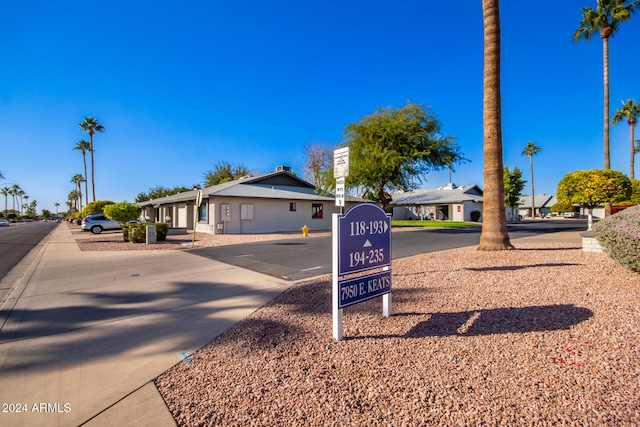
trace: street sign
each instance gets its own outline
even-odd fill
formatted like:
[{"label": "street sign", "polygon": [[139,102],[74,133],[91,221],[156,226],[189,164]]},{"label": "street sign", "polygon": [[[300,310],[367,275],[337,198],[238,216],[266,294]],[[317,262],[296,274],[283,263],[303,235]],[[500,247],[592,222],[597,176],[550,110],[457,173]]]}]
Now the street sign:
[{"label": "street sign", "polygon": [[334,150],[334,178],[348,177],[349,173],[349,147],[346,147]]},{"label": "street sign", "polygon": [[339,219],[338,228],[338,244],[339,248],[338,263],[338,275],[344,275],[391,265],[391,217],[380,207],[372,203],[360,203],[352,207]]},{"label": "street sign", "polygon": [[379,273],[362,276],[352,279],[339,282],[339,291],[338,308],[342,308],[382,295],[391,291],[391,271],[387,270]]},{"label": "street sign", "polygon": [[345,179],[344,177],[336,178],[335,204],[339,207],[344,207],[345,205]]}]

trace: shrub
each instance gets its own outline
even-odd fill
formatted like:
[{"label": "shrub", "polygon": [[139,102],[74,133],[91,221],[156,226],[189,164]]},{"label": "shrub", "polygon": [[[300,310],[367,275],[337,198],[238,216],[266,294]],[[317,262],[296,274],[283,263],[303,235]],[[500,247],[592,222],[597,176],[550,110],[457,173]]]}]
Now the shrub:
[{"label": "shrub", "polygon": [[594,235],[606,253],[623,266],[635,272],[640,272],[640,206],[635,206],[603,219],[593,227]]},{"label": "shrub", "polygon": [[114,202],[107,200],[100,200],[91,202],[86,205],[82,211],[81,214],[82,217],[95,214],[100,214],[104,213],[104,206],[111,204],[114,204]]},{"label": "shrub", "polygon": [[478,222],[481,216],[481,212],[477,210],[475,210],[470,212],[470,216],[472,221],[474,222]]},{"label": "shrub", "polygon": [[133,223],[128,225],[123,233],[130,242],[135,243],[146,243],[146,226],[151,225],[156,225],[156,237],[157,241],[165,241],[168,231],[168,223]]}]

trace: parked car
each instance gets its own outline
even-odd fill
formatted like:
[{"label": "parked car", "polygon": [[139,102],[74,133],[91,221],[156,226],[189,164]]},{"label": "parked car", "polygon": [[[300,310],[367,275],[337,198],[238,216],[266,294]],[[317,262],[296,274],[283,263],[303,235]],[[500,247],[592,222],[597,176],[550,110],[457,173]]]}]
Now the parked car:
[{"label": "parked car", "polygon": [[90,231],[95,234],[99,234],[105,230],[120,230],[121,228],[119,223],[108,219],[104,214],[96,214],[90,215],[82,219],[81,226],[81,231]]},{"label": "parked car", "polygon": [[9,222],[8,221],[3,219],[4,220],[0,220],[0,226],[9,226]]}]

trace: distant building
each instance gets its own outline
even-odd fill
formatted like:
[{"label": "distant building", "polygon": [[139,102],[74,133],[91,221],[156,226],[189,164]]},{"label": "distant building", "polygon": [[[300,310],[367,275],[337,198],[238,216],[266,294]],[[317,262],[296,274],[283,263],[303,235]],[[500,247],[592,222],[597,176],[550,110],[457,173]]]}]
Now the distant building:
[{"label": "distant building", "polygon": [[[535,195],[534,204],[536,214],[535,217],[545,217],[551,215],[551,207],[558,202],[555,196],[543,194]],[[518,210],[519,215],[523,218],[531,218],[531,196],[521,196],[519,203]]]},{"label": "distant building", "polygon": [[482,212],[483,200],[483,191],[476,185],[470,185],[456,186],[451,182],[440,187],[434,188],[426,188],[392,194],[393,219],[405,219],[459,221],[471,221],[471,211],[477,211]]},{"label": "distant building", "polygon": [[[293,175],[288,167],[281,166],[274,172],[256,176],[250,176],[202,189],[202,202],[199,208],[195,209],[198,189],[139,203],[143,210],[143,215],[152,221],[167,222],[171,228],[192,229],[195,221],[196,231],[214,234],[230,233],[241,234],[298,231],[306,224],[310,230],[330,230],[332,225],[331,214],[339,212],[339,208],[335,206],[335,199],[333,195],[320,195],[315,190],[315,186]],[[345,209],[356,202],[347,198]]]}]

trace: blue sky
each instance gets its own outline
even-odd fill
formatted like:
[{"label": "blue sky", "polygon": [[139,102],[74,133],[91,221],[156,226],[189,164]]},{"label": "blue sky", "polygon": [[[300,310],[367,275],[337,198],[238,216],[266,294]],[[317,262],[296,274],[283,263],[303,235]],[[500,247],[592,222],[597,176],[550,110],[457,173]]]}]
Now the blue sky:
[{"label": "blue sky", "polygon": [[[64,205],[73,186],[69,178],[83,172],[82,155],[72,147],[87,136],[77,126],[87,116],[95,116],[106,129],[96,136],[96,198],[133,201],[137,194],[154,186],[190,186],[203,181],[203,175],[221,159],[265,173],[285,164],[302,173],[303,146],[311,141],[333,143],[341,141],[344,127],[383,106],[403,106],[408,100],[430,106],[441,122],[444,134],[455,135],[469,163],[457,167],[452,180],[457,184],[483,184],[482,133],[482,13],[480,0],[438,1],[428,0],[370,1],[165,1],[53,2],[36,0],[30,2],[4,1],[0,3],[0,170],[5,177],[0,186],[16,183],[43,209],[55,210],[55,201]],[[528,141],[533,141],[544,150],[534,158],[536,193],[554,194],[559,180],[570,171],[603,167],[602,39],[576,44],[571,38],[581,18],[580,7],[595,7],[595,0],[540,0],[535,2],[501,1],[503,140],[505,166],[520,168],[529,180],[529,161],[520,153]],[[640,99],[638,40],[640,36],[640,15],[635,15],[610,42],[611,113],[623,99]],[[629,174],[628,124],[611,127],[611,168]],[[423,187],[440,186],[449,180],[447,171],[427,174]]]}]

